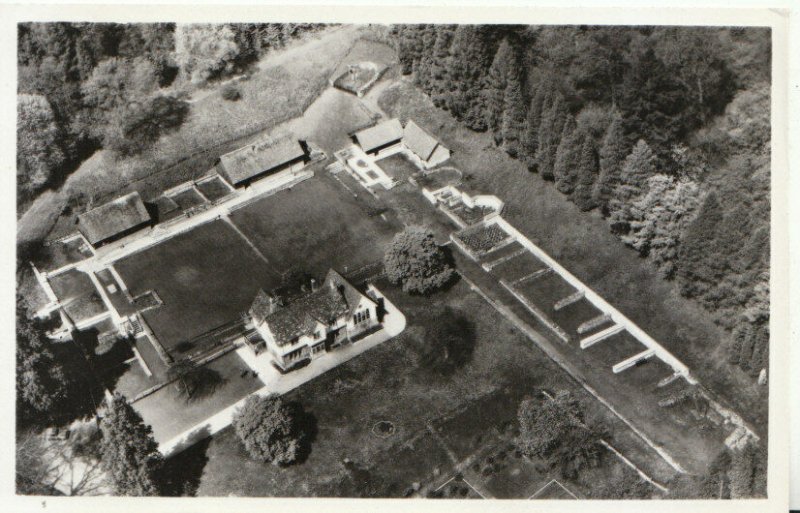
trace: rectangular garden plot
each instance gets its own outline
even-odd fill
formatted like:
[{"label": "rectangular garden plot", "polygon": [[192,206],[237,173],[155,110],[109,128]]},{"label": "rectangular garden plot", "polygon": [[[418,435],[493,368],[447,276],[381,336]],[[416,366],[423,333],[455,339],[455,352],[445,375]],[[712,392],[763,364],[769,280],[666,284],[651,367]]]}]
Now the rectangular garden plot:
[{"label": "rectangular garden plot", "polygon": [[181,215],[182,211],[176,202],[172,198],[162,195],[155,199],[152,204],[155,214],[156,222],[164,222]]},{"label": "rectangular garden plot", "polygon": [[517,253],[525,249],[517,240],[482,255],[479,260],[482,263],[490,263]]},{"label": "rectangular garden plot", "polygon": [[103,287],[108,298],[111,302],[113,306],[121,316],[127,316],[135,312],[136,308],[128,299],[124,293],[120,285],[108,269],[103,269],[95,273],[96,277]]},{"label": "rectangular garden plot", "polygon": [[587,348],[582,350],[584,355],[599,366],[607,368],[610,374],[613,366],[630,357],[643,351],[647,348],[626,331],[623,330],[594,344]]},{"label": "rectangular garden plot", "polygon": [[555,313],[555,308],[556,303],[577,292],[576,289],[555,272],[549,272],[517,284],[514,288],[529,301],[535,305],[548,315],[551,316]]},{"label": "rectangular garden plot", "polygon": [[657,357],[653,356],[619,373],[614,375],[614,379],[630,384],[638,388],[645,393],[653,393],[657,391],[659,382],[663,379],[673,374],[672,368]]},{"label": "rectangular garden plot", "polygon": [[66,301],[97,292],[95,287],[89,276],[85,273],[74,269],[70,270],[48,278],[48,281],[56,296],[62,301]]},{"label": "rectangular garden plot", "polygon": [[[588,334],[579,334],[578,329],[582,324],[598,317],[604,314],[585,298],[582,298],[570,304],[551,314],[551,319],[569,334],[576,337],[585,338]],[[597,331],[596,329],[591,331]]]},{"label": "rectangular garden plot", "polygon": [[[534,281],[543,278],[544,276],[537,278],[531,277],[535,273],[547,270],[548,266],[528,251],[526,251],[510,259],[494,264],[490,260],[486,264],[492,266],[491,271],[494,275],[510,284],[523,278],[530,277],[527,281]],[[553,272],[546,271],[550,274]],[[496,262],[496,259],[492,261]]]},{"label": "rectangular garden plot", "polygon": [[64,308],[67,315],[71,318],[73,322],[78,323],[87,320],[104,313],[107,309],[101,297],[95,292],[94,292],[70,301]]},{"label": "rectangular garden plot", "polygon": [[196,184],[197,189],[210,201],[214,202],[230,194],[232,190],[220,177],[216,176],[214,178]]},{"label": "rectangular garden plot", "polygon": [[179,207],[182,211],[186,211],[206,203],[205,198],[193,188],[188,188],[176,194],[169,196]]},{"label": "rectangular garden plot", "polygon": [[36,258],[36,264],[42,269],[46,271],[52,271],[67,265],[79,262],[93,255],[91,250],[80,236],[75,238],[65,241],[55,241],[45,245],[41,251],[41,255]]},{"label": "rectangular garden plot", "polygon": [[481,255],[492,250],[502,242],[508,239],[510,235],[497,225],[480,225],[467,228],[456,233],[454,236],[458,238],[470,252],[476,255]]},{"label": "rectangular garden plot", "polygon": [[407,158],[403,154],[399,153],[376,161],[376,163],[387,175],[396,180],[406,180],[418,171],[418,168]]}]

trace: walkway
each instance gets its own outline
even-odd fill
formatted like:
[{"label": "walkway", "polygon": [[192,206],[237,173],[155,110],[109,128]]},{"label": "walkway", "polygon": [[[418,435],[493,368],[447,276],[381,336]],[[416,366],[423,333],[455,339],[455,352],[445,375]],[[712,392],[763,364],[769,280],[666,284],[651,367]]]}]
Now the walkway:
[{"label": "walkway", "polygon": [[[265,386],[254,393],[262,397],[272,394],[282,395],[298,387],[345,362],[400,334],[405,329],[406,320],[403,314],[376,289],[372,287],[377,296],[383,298],[386,314],[384,318],[383,329],[354,343],[335,350],[313,361],[307,366],[283,375],[271,365],[268,354],[257,356],[246,346],[237,349],[237,354],[254,370]],[[172,455],[185,449],[197,442],[231,425],[234,413],[247,401],[247,397],[222,410],[159,446],[163,455]]]}]

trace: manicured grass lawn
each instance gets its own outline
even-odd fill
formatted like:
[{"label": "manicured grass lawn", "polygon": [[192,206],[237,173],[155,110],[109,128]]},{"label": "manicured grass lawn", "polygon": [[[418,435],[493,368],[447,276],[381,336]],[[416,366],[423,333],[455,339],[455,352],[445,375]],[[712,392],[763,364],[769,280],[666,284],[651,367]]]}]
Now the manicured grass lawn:
[{"label": "manicured grass lawn", "polygon": [[[390,218],[384,221],[379,212],[367,202],[353,197],[342,185],[324,172],[318,171],[316,176],[278,194],[264,198],[232,213],[230,218],[252,242],[268,259],[272,268],[281,274],[292,269],[303,271],[317,277],[322,277],[330,267],[346,273],[382,259],[386,244],[402,227]],[[365,195],[366,191],[357,191]]]},{"label": "manicured grass lawn", "polygon": [[472,132],[459,124],[447,113],[436,108],[428,98],[408,83],[386,88],[379,100],[381,107],[391,115],[414,119],[428,127],[453,153],[450,163],[465,172],[465,185],[472,192],[496,194],[507,203],[503,216],[522,232],[691,367],[694,374],[764,433],[767,422],[767,389],[756,385],[744,372],[726,363],[721,342],[727,336],[699,305],[679,295],[676,285],[661,278],[651,264],[612,235],[605,220],[596,215],[581,212],[549,183],[529,173],[523,164],[510,158],[494,145],[490,135]]},{"label": "manicured grass lawn", "polygon": [[403,154],[395,154],[377,161],[376,164],[388,174],[392,178],[399,181],[405,181],[415,173],[419,172],[419,169]]},{"label": "manicured grass lawn", "polygon": [[260,287],[270,289],[279,285],[279,278],[264,261],[260,259],[237,233],[223,221],[215,221],[201,226],[116,262],[115,267],[129,288],[131,295],[135,296],[154,289],[164,302],[162,306],[147,311],[142,314],[168,352],[173,352],[181,342],[190,340],[212,329],[239,318],[240,314],[248,309]]},{"label": "manicured grass lawn", "polygon": [[350,50],[333,73],[332,77],[337,78],[347,71],[350,65],[358,64],[367,61],[374,63],[380,73],[397,60],[396,52],[392,47],[382,43],[365,39],[360,39],[355,42]]},{"label": "manicured grass lawn", "polygon": [[[504,262],[500,263],[492,268],[491,273],[502,279],[509,283],[527,276],[538,271],[546,269],[547,265],[536,257],[531,252],[526,252]],[[492,260],[487,257],[484,261],[488,263]],[[538,278],[531,278],[532,281]]]},{"label": "manicured grass lawn", "polygon": [[181,210],[185,211],[207,202],[204,197],[192,188],[190,188],[170,196],[175,202]]},{"label": "manicured grass lawn", "polygon": [[525,248],[517,241],[512,241],[512,242],[498,249],[493,250],[481,256],[478,260],[482,263],[489,263],[494,262],[501,258],[507,257],[517,253]]},{"label": "manicured grass lawn", "polygon": [[[309,496],[405,496],[414,481],[426,486],[446,480],[453,473],[449,450],[461,458],[474,450],[506,444],[514,423],[519,400],[542,389],[553,390],[570,389],[585,403],[589,416],[615,420],[552,362],[462,282],[429,298],[410,296],[381,280],[376,286],[407,316],[408,326],[402,334],[286,395],[285,400],[298,401],[317,418],[317,435],[306,461],[281,469],[249,460],[231,428],[218,434],[212,440],[204,457],[209,458],[200,480],[198,495]],[[437,354],[419,350],[432,342],[424,334],[437,317],[429,312],[433,306],[448,306],[464,314],[474,324],[475,340],[460,349],[462,362],[452,374],[440,375],[436,365]],[[386,419],[395,425],[395,433],[385,439],[370,432],[375,423]],[[360,471],[346,470],[341,461],[348,457]],[[438,436],[430,436],[429,424]],[[432,479],[436,468],[440,478]],[[635,438],[624,442],[635,444]]]},{"label": "manicured grass lawn", "polygon": [[208,200],[213,202],[226,196],[232,192],[232,189],[222,181],[221,177],[215,177],[215,178],[196,184],[197,188]]},{"label": "manicured grass lawn", "polygon": [[[580,325],[601,315],[603,313],[586,299],[583,298],[551,314],[551,319],[558,325],[568,333],[573,336],[579,336],[577,330]],[[581,339],[588,335],[580,334]]]},{"label": "manicured grass lawn", "polygon": [[54,293],[60,300],[65,301],[96,292],[95,287],[89,276],[85,273],[74,269],[68,271],[48,278],[48,280]]},{"label": "manicured grass lawn", "polygon": [[549,272],[515,285],[515,289],[523,295],[528,300],[544,311],[546,314],[551,315],[555,312],[554,307],[557,302],[578,291],[574,287],[567,282],[556,272]]},{"label": "manicured grass lawn", "polygon": [[160,443],[169,440],[250,394],[263,387],[263,381],[252,375],[246,363],[233,351],[211,362],[204,367],[213,373],[207,390],[200,395],[188,400],[185,396],[178,393],[175,386],[171,384],[134,403],[134,407],[142,416],[145,422],[152,426],[154,438]]},{"label": "manicured grass lawn", "polygon": [[612,366],[632,356],[645,350],[647,348],[627,332],[623,330],[594,344],[587,348],[582,350],[588,358],[595,362],[598,367],[608,371],[610,377]]}]

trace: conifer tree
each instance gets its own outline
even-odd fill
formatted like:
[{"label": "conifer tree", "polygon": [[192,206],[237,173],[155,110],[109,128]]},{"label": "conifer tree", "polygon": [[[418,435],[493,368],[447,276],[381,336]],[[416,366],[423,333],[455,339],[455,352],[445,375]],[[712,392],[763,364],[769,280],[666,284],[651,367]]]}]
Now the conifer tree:
[{"label": "conifer tree", "polygon": [[432,91],[432,75],[433,53],[433,47],[436,37],[436,30],[434,25],[424,25],[420,28],[418,37],[420,40],[419,58],[413,63],[414,81],[425,93],[430,94]]},{"label": "conifer tree", "polygon": [[622,167],[619,184],[615,187],[612,197],[609,202],[609,218],[614,232],[624,234],[629,231],[631,221],[637,218],[637,214],[633,211],[634,201],[646,192],[647,179],[655,173],[655,157],[651,149],[644,140],[639,140],[625,160]]},{"label": "conifer tree", "polygon": [[453,25],[437,26],[436,36],[432,51],[431,74],[431,97],[435,105],[441,108],[446,106],[445,96],[449,93],[451,85],[447,71],[447,66],[450,56],[450,49],[455,29]]},{"label": "conifer tree", "polygon": [[500,132],[503,143],[503,147],[510,156],[517,158],[520,154],[520,140],[524,133],[526,120],[525,103],[522,91],[522,85],[519,72],[515,69],[510,72],[508,78],[504,98],[504,108],[502,114],[502,122],[500,128]]},{"label": "conifer tree", "polygon": [[452,84],[451,94],[447,96],[447,107],[457,120],[463,121],[468,128],[479,131],[485,130],[486,126],[482,99],[480,95],[480,88],[486,72],[491,64],[491,47],[489,39],[492,30],[486,26],[459,25],[454,34],[448,64],[448,79]]},{"label": "conifer tree", "polygon": [[599,176],[593,191],[593,198],[603,215],[608,215],[608,204],[619,181],[623,162],[628,153],[622,117],[616,110],[603,138],[599,153]]},{"label": "conifer tree", "polygon": [[537,167],[540,174],[544,179],[553,180],[554,178],[553,170],[558,146],[564,125],[566,121],[567,111],[562,94],[557,91],[553,93],[551,102],[543,116],[540,124],[538,138]]},{"label": "conifer tree", "polygon": [[557,189],[564,194],[570,195],[574,189],[577,169],[581,155],[582,135],[577,128],[575,118],[569,114],[563,127],[557,149],[553,170],[553,175],[555,183]]},{"label": "conifer tree", "polygon": [[537,154],[539,139],[539,132],[544,106],[550,102],[548,95],[551,93],[550,82],[546,80],[539,82],[531,99],[527,114],[525,128],[521,142],[521,157],[528,167],[529,170],[535,170],[537,166]]},{"label": "conifer tree", "polygon": [[512,72],[517,73],[517,65],[515,51],[507,39],[503,39],[498,48],[486,77],[484,86],[481,93],[487,130],[494,134],[495,142],[499,144],[503,140],[500,129],[506,103],[504,99],[509,77]]},{"label": "conifer tree", "polygon": [[596,207],[596,203],[594,201],[592,192],[598,173],[598,166],[593,137],[584,136],[579,161],[576,171],[576,181],[575,188],[572,198],[573,202],[583,211],[588,211]]},{"label": "conifer tree", "polygon": [[101,424],[103,439],[101,445],[102,465],[108,476],[116,494],[132,496],[150,496],[159,494],[156,479],[156,473],[160,470],[163,460],[152,434],[152,429],[144,423],[141,417],[132,407],[123,396],[117,395],[111,400]]}]

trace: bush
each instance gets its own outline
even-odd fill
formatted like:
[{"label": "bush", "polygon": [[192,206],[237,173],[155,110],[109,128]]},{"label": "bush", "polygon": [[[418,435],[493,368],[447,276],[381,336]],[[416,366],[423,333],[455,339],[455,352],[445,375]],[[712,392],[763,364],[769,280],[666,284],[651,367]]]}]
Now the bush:
[{"label": "bush", "polygon": [[393,283],[402,285],[403,290],[410,293],[425,294],[430,293],[442,287],[451,281],[455,274],[450,262],[449,256],[442,247],[438,245],[432,233],[423,227],[411,226],[396,235],[384,254],[384,263],[388,277]]},{"label": "bush", "polygon": [[241,92],[236,86],[232,85],[227,85],[223,87],[221,94],[223,98],[228,101],[238,101],[241,97]]},{"label": "bush", "polygon": [[241,409],[236,412],[233,421],[234,429],[252,458],[275,465],[288,465],[298,460],[310,440],[310,433],[305,428],[304,415],[301,408],[297,404],[286,405],[278,396],[273,395],[265,397],[250,396]]}]

